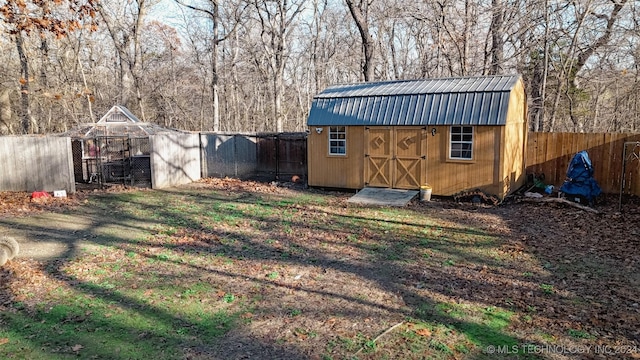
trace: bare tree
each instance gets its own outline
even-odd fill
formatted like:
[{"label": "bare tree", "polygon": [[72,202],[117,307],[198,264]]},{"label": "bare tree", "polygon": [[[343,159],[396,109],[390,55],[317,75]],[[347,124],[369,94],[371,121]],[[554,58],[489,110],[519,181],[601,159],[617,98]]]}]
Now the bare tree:
[{"label": "bare tree", "polygon": [[[86,19],[90,21],[94,16],[95,4],[92,0],[86,1],[73,1],[52,3],[45,1],[7,0],[0,9],[0,18],[6,25],[5,29],[13,37],[20,62],[20,83],[22,127],[23,133],[30,133],[38,130],[37,120],[31,116],[30,97],[31,90],[30,85],[32,75],[24,39],[34,32],[43,36],[52,34],[59,38],[65,36],[81,27],[81,22]],[[46,46],[44,38],[40,44]]]},{"label": "bare tree", "polygon": [[[555,68],[554,74],[557,80],[554,97],[550,111],[549,131],[555,131],[557,119],[559,114],[564,114],[569,118],[572,131],[584,131],[584,123],[579,117],[576,112],[580,100],[585,94],[579,83],[579,76],[591,56],[608,43],[619,15],[628,0],[613,1],[608,14],[598,12],[600,7],[606,10],[606,6],[599,6],[593,0],[582,3],[571,3],[559,9],[555,14],[558,18],[557,23],[562,26],[565,19],[561,17],[564,11],[571,11],[576,21],[568,30],[571,35],[567,49],[556,49],[562,51],[560,59],[552,64]],[[566,108],[560,107],[564,98]]]},{"label": "bare tree", "polygon": [[290,38],[296,27],[297,18],[304,9],[306,0],[276,0],[269,2],[253,0],[252,3],[259,26],[259,42],[264,60],[268,66],[273,94],[273,116],[275,123],[275,131],[280,132],[284,131],[284,124],[286,115],[283,111],[284,87],[284,78],[285,70],[291,50],[290,45]]},{"label": "bare tree", "polygon": [[201,4],[197,5],[183,0],[174,0],[179,4],[198,13],[204,13],[211,24],[211,34],[209,39],[210,45],[211,91],[213,114],[213,131],[220,131],[219,98],[219,80],[218,67],[219,47],[221,43],[234,33],[238,25],[241,14],[243,9],[238,4],[235,7],[233,23],[228,27],[226,33],[221,34],[221,21],[219,0],[211,0],[205,1]]},{"label": "bare tree", "polygon": [[492,20],[490,28],[491,37],[490,62],[488,69],[488,74],[491,75],[503,74],[504,33],[503,25],[504,21],[504,15],[505,13],[502,0],[492,0],[492,4],[491,8],[492,14]]},{"label": "bare tree", "polygon": [[140,37],[149,7],[154,3],[147,0],[137,0],[118,4],[99,4],[98,9],[100,16],[110,35],[117,54],[118,74],[118,84],[121,89],[121,93],[117,95],[117,101],[127,107],[131,93],[135,96],[137,107],[141,115],[142,120],[146,121],[143,95],[141,89],[143,80],[140,71],[142,64]]},{"label": "bare tree", "polygon": [[373,80],[374,70],[374,59],[375,43],[373,37],[370,32],[369,25],[369,9],[373,1],[374,0],[345,0],[351,15],[359,31],[362,43],[362,49],[364,57],[362,65],[362,73],[365,81],[368,82]]}]

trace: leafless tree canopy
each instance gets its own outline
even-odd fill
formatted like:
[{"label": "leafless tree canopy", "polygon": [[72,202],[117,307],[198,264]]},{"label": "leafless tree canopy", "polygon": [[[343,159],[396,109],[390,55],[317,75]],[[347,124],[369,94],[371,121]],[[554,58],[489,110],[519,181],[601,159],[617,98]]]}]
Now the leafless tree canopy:
[{"label": "leafless tree canopy", "polygon": [[527,88],[530,128],[537,131],[603,132],[637,132],[640,125],[640,2],[628,0],[445,0],[423,1],[391,0],[133,0],[76,0],[64,2],[25,0],[8,0],[0,8],[0,23],[4,36],[0,37],[0,134],[62,132],[80,123],[93,122],[115,104],[125,105],[145,121],[173,128],[200,131],[303,131],[312,97],[329,84],[350,82],[517,73],[523,76]]}]

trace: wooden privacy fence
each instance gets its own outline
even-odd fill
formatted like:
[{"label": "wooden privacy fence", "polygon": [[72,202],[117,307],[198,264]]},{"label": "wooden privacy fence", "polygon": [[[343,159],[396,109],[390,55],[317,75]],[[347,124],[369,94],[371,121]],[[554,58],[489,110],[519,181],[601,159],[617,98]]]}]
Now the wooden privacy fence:
[{"label": "wooden privacy fence", "polygon": [[[307,140],[305,133],[288,134],[187,134],[172,136],[155,136],[152,140],[151,166],[154,174],[152,187],[164,187],[196,180],[201,176],[234,176],[238,177],[264,175],[274,178],[298,175],[304,179],[307,172],[306,150]],[[640,196],[640,134],[570,133],[529,133],[525,160],[527,174],[545,174],[545,183],[560,187],[565,180],[567,167],[573,156],[582,149],[587,151],[595,169],[594,176],[605,193],[620,194],[623,166],[625,170],[623,193]],[[71,193],[75,191],[71,144],[70,138],[60,137],[0,137],[0,191],[66,190]],[[631,144],[627,148],[627,161],[622,161],[626,143]]]},{"label": "wooden privacy fence", "polygon": [[[0,136],[0,191],[49,191],[64,190],[68,193],[74,193],[76,189],[76,180],[83,181],[82,148],[76,157],[79,162],[79,180],[75,176],[77,172],[74,168],[74,153],[72,149],[72,141],[70,137],[54,136]],[[150,137],[151,149],[149,164],[153,188],[160,188],[189,183],[200,179],[200,149],[199,138],[197,134],[158,134]],[[123,155],[126,150],[122,149]]]},{"label": "wooden privacy fence", "polygon": [[[525,161],[527,165],[527,174],[544,174],[546,184],[552,184],[559,187],[565,181],[567,168],[573,156],[578,152],[583,150],[587,151],[594,167],[594,177],[605,193],[616,194],[620,193],[623,168],[625,164],[623,160],[624,144],[630,142],[640,142],[640,135],[632,134],[597,133],[528,133],[527,151]],[[640,162],[637,155],[638,148],[632,154],[628,152],[633,148],[628,146],[623,193],[627,194],[640,195]]]},{"label": "wooden privacy fence", "polygon": [[228,133],[201,133],[200,136],[203,177],[224,177],[274,179],[284,179],[289,178],[293,175],[297,175],[306,181],[307,165],[307,140],[306,133],[254,133],[250,134]]},{"label": "wooden privacy fence", "polygon": [[0,191],[47,191],[64,190],[72,194],[76,190],[73,172],[72,150],[69,138],[45,136],[0,136]]}]

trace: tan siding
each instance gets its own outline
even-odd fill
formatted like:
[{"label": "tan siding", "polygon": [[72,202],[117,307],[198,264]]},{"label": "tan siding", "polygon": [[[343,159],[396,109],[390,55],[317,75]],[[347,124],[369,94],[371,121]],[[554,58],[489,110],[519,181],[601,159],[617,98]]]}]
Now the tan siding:
[{"label": "tan siding", "polygon": [[308,180],[310,186],[351,189],[361,189],[364,185],[364,152],[363,148],[364,136],[363,132],[364,128],[359,126],[353,127],[347,127],[347,156],[330,156],[328,148],[328,127],[324,125],[321,135],[315,131],[315,127],[311,127],[308,139],[308,167],[309,169]]},{"label": "tan siding", "polygon": [[501,188],[502,186],[500,197],[503,197],[516,190],[522,186],[526,179],[524,171],[524,164],[525,124],[521,123],[513,123],[505,126],[503,139],[504,147],[502,151],[502,172],[500,178]]},{"label": "tan siding", "polygon": [[[532,146],[526,147],[527,134],[526,113],[526,97],[523,85],[520,80],[512,92],[509,104],[506,126],[474,126],[473,161],[448,160],[449,146],[449,126],[428,126],[426,132],[426,164],[417,177],[432,186],[434,195],[450,196],[465,190],[481,189],[490,194],[496,195],[502,198],[510,192],[520,187],[525,181],[524,160],[527,150],[538,155],[547,151],[557,151],[551,148],[542,150]],[[309,185],[316,186],[359,189],[365,186],[365,127],[357,126],[347,127],[347,157],[328,156],[328,127],[324,126],[322,134],[317,134],[313,126],[308,137]],[[430,134],[434,127],[436,131],[434,137]]]},{"label": "tan siding", "polygon": [[[449,142],[449,126],[430,126],[426,132],[426,158],[425,175],[426,183],[432,186],[434,195],[450,196],[462,191],[479,188],[488,193],[502,197],[523,181],[522,162],[524,123],[515,123],[505,126],[474,126],[474,133],[473,161],[448,160]],[[328,128],[324,127],[323,133],[317,134],[313,127],[309,135],[309,186],[359,189],[364,187],[365,166],[364,149],[364,127],[347,127],[347,157],[328,156]],[[512,153],[503,161],[500,155],[503,151]],[[431,135],[432,127],[436,129],[435,137]],[[510,144],[504,138],[514,138]],[[505,161],[510,165],[505,166]]]},{"label": "tan siding", "polygon": [[499,185],[494,179],[495,162],[497,155],[495,151],[496,145],[500,143],[501,131],[501,126],[474,126],[474,133],[473,161],[452,161],[448,159],[449,137],[449,126],[435,126],[436,130],[435,136],[427,135],[427,171],[426,175],[427,183],[432,186],[434,195],[451,196],[461,191],[479,188],[489,193],[498,195]]},{"label": "tan siding", "polygon": [[524,170],[524,166],[526,147],[527,126],[526,121],[526,97],[522,81],[519,81],[512,91],[507,114],[507,119],[501,139],[501,143],[499,154],[502,154],[500,158],[500,173],[497,179],[499,183],[500,188],[499,192],[495,194],[502,198],[521,187],[526,180]]}]

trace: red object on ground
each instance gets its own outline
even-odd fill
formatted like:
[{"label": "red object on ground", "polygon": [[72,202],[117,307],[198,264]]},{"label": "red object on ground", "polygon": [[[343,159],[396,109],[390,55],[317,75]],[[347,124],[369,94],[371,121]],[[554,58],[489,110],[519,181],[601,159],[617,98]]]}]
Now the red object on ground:
[{"label": "red object on ground", "polygon": [[48,192],[42,191],[34,191],[33,193],[32,191],[31,197],[32,199],[43,198],[51,197],[51,196]]}]

